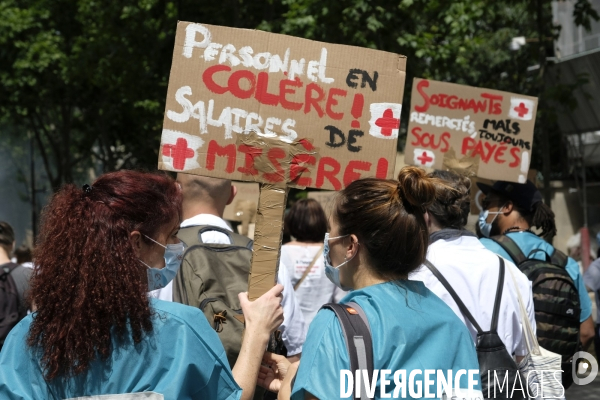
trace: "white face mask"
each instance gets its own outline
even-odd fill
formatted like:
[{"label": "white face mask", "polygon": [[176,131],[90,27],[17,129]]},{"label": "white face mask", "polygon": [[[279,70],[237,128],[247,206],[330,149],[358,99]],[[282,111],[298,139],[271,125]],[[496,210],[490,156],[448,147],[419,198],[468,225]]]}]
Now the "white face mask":
[{"label": "white face mask", "polygon": [[[491,212],[487,210],[482,210],[479,215],[478,224],[480,231],[484,237],[489,238],[491,233],[492,227],[493,222],[494,222],[498,215],[503,213],[503,211]],[[489,214],[495,215],[491,222],[487,223],[487,218]],[[501,211],[504,206],[500,208]]]},{"label": "white face mask", "polygon": [[164,257],[165,261],[165,267],[161,269],[151,267],[142,261],[140,260],[148,269],[147,271],[148,283],[148,290],[150,291],[164,288],[168,283],[174,279],[182,262],[185,249],[183,242],[180,242],[176,244],[167,244],[166,246],[145,235],[149,239],[165,249]]}]

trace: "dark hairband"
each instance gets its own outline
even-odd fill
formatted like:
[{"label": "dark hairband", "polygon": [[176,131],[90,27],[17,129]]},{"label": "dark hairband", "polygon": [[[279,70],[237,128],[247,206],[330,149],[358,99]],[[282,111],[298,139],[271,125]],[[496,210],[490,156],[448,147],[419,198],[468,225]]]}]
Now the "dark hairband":
[{"label": "dark hairband", "polygon": [[92,191],[93,187],[87,184],[85,184],[82,186],[82,190],[83,190],[85,194],[89,194]]}]

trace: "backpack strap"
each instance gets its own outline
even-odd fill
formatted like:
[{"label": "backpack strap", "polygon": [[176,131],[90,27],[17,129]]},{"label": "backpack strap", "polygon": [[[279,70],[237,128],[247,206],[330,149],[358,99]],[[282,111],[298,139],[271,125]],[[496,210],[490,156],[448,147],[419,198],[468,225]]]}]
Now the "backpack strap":
[{"label": "backpack strap", "polygon": [[212,231],[216,231],[225,234],[230,240],[231,245],[241,247],[247,248],[251,250],[253,246],[253,241],[249,238],[235,233],[221,227],[209,225],[202,225],[198,226],[191,226],[180,229],[177,236],[183,242],[189,247],[198,244],[204,244],[201,237],[202,233]]},{"label": "backpack strap", "polygon": [[497,332],[498,319],[501,300],[502,295],[505,276],[505,265],[503,257],[498,256],[500,264],[499,270],[499,274],[498,283],[495,300],[491,326],[490,331]]},{"label": "backpack strap", "polygon": [[324,245],[322,245],[319,250],[315,255],[311,262],[308,266],[299,280],[294,286],[294,290],[295,292],[305,279],[311,270],[318,259],[323,253]]},{"label": "backpack strap", "polygon": [[556,251],[552,254],[551,259],[551,263],[558,266],[565,269],[568,263],[568,256],[562,252],[557,249],[554,250]]},{"label": "backpack strap", "polygon": [[471,323],[474,326],[478,333],[483,333],[483,331],[467,308],[449,283],[439,271],[428,259],[424,263],[442,284],[444,286],[456,303],[461,312]]},{"label": "backpack strap", "polygon": [[4,264],[0,266],[0,280],[5,281],[10,273],[20,265],[12,262],[10,262]]},{"label": "backpack strap", "polygon": [[515,263],[517,266],[526,260],[527,258],[521,250],[517,243],[509,237],[505,235],[499,235],[489,238],[498,244],[505,250]]},{"label": "backpack strap", "polygon": [[[327,303],[321,307],[331,309],[335,313],[340,323],[345,339],[348,352],[350,359],[350,369],[353,373],[358,370],[367,370],[369,379],[372,382],[374,368],[373,363],[373,352],[372,337],[368,320],[364,311],[357,303],[352,302],[344,304]],[[361,379],[361,384],[360,397],[356,397],[356,399],[364,400],[368,399],[364,380]]]}]

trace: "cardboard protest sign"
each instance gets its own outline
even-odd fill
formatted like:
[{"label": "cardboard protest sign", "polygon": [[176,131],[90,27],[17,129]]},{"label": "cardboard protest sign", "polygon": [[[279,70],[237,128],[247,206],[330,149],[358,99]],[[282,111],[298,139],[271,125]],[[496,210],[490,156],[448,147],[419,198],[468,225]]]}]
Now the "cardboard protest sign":
[{"label": "cardboard protest sign", "polygon": [[323,43],[266,32],[178,22],[176,38],[168,89],[159,160],[159,169],[245,181],[253,181],[273,184],[288,183],[293,186],[340,190],[352,181],[365,176],[392,177],[405,75],[406,58],[395,54],[369,49]]},{"label": "cardboard protest sign", "polygon": [[518,182],[525,182],[530,163],[537,104],[537,98],[505,92],[415,78],[411,98],[411,109],[405,153],[405,162],[412,165],[442,169],[449,169],[488,179]]},{"label": "cardboard protest sign", "polygon": [[256,220],[255,239],[250,286],[250,298],[272,286],[278,262],[285,200],[289,187],[310,187],[338,191],[360,177],[392,178],[405,77],[406,57],[370,49],[323,43],[259,31],[230,28],[185,22],[178,22],[158,162],[159,169],[243,181],[257,182],[261,184]]}]

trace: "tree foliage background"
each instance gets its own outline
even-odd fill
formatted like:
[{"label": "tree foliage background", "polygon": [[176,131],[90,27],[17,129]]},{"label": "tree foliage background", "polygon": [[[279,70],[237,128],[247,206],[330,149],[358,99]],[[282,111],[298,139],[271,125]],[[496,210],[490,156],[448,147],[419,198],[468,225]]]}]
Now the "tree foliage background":
[{"label": "tree foliage background", "polygon": [[[427,0],[225,0],[218,2],[200,2],[195,0],[0,0],[0,135],[16,135],[34,140],[52,188],[56,189],[66,182],[85,180],[90,168],[98,173],[125,168],[155,168],[177,20],[247,28],[254,28],[328,42],[370,47],[407,55],[408,63],[402,130],[405,134],[412,78],[420,77],[528,94],[554,100],[568,108],[574,107],[570,95],[577,85],[542,85],[542,74],[530,67],[540,64],[540,52],[553,56],[553,41],[560,29],[552,24],[551,2],[546,0],[483,0],[461,1]],[[537,120],[544,119],[544,132],[536,133],[532,168],[541,169],[541,139],[552,141],[552,159],[562,158],[561,138],[556,127],[557,110],[542,102]],[[599,17],[587,0],[578,0],[574,20],[584,27]],[[539,38],[543,40],[515,51],[508,50],[512,37]],[[565,166],[554,162],[556,173]]]}]

